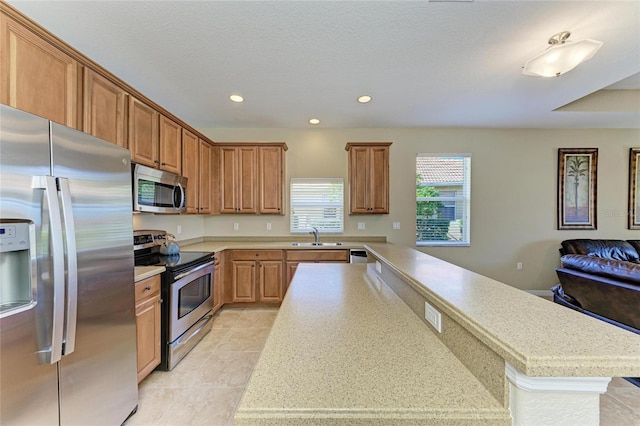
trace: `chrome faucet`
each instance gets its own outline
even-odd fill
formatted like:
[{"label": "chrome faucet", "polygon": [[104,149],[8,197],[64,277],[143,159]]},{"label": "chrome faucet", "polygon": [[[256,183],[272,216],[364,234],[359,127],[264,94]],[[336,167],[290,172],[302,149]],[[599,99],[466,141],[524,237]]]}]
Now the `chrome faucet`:
[{"label": "chrome faucet", "polygon": [[317,244],[319,243],[319,232],[317,228],[316,227],[312,227],[313,231],[310,232],[310,234],[314,235],[315,240],[314,243]]}]

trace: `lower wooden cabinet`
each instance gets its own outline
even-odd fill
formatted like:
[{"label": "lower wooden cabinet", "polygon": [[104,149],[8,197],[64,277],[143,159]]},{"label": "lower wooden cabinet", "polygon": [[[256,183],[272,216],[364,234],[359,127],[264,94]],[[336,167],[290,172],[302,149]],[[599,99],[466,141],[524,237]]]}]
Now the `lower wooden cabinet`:
[{"label": "lower wooden cabinet", "polygon": [[232,250],[230,253],[231,259],[229,267],[231,275],[229,285],[231,292],[226,299],[231,303],[253,303],[257,302],[270,303],[277,303],[282,302],[284,277],[283,270],[283,257],[282,250]]},{"label": "lower wooden cabinet", "polygon": [[161,362],[161,335],[160,333],[161,321],[160,276],[160,274],[141,281],[135,283],[135,312],[136,318],[138,383],[150,374]]},{"label": "lower wooden cabinet", "polygon": [[285,293],[291,281],[300,262],[301,263],[349,263],[349,250],[342,249],[338,250],[311,250],[304,249],[300,250],[285,250],[286,278],[284,289]]}]

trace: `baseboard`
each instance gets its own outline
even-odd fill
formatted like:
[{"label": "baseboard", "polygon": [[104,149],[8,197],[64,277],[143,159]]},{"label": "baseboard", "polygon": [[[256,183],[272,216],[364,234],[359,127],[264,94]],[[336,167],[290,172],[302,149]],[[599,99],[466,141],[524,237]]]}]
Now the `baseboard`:
[{"label": "baseboard", "polygon": [[525,291],[536,296],[547,298],[553,298],[553,292],[550,290],[523,290]]}]

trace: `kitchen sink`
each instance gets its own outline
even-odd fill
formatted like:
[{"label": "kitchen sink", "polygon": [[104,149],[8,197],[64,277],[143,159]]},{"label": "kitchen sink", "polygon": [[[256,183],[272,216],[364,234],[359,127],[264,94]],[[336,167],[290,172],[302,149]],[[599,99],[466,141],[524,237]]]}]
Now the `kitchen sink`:
[{"label": "kitchen sink", "polygon": [[325,246],[323,247],[332,246],[340,246],[343,244],[340,242],[317,242],[319,243],[313,242],[309,243],[303,242],[294,242],[290,244],[293,246],[307,247],[314,246]]}]

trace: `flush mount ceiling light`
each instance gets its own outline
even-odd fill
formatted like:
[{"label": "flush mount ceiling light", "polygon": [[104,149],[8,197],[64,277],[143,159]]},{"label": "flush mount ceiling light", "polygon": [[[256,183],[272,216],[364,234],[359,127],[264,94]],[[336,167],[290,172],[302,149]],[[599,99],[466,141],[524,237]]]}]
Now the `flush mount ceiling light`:
[{"label": "flush mount ceiling light", "polygon": [[571,42],[567,40],[571,34],[568,30],[553,35],[548,41],[550,46],[543,52],[528,60],[523,67],[523,74],[535,76],[550,77],[559,76],[571,70],[581,63],[593,57],[603,43],[599,41],[588,39],[575,42]]},{"label": "flush mount ceiling light", "polygon": [[238,103],[240,103],[244,101],[244,99],[242,96],[238,95],[230,95],[229,98],[232,101]]},{"label": "flush mount ceiling light", "polygon": [[357,101],[360,103],[367,103],[371,101],[372,99],[372,97],[368,95],[364,95],[359,97],[358,97]]},{"label": "flush mount ceiling light", "polygon": [[316,125],[320,123],[320,120],[316,118],[313,118],[309,120],[309,123],[313,125]]}]

